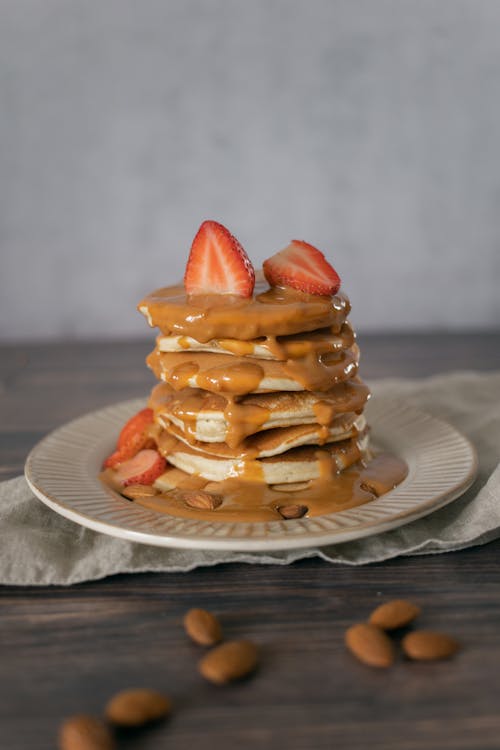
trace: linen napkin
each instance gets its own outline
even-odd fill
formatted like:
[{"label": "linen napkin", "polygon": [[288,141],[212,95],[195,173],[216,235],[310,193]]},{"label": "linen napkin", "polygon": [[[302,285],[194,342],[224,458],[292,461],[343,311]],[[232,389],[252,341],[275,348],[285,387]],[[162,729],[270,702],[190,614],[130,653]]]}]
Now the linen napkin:
[{"label": "linen napkin", "polygon": [[463,496],[446,507],[398,529],[360,540],[326,547],[264,553],[167,549],[124,541],[86,529],[56,514],[33,496],[22,476],[0,484],[0,583],[18,585],[67,585],[119,573],[155,571],[188,571],[199,566],[213,566],[220,563],[236,562],[285,565],[302,558],[319,557],[328,562],[358,565],[385,560],[396,556],[445,552],[488,542],[500,535],[500,373],[484,374],[464,372],[418,380],[388,379],[369,383],[374,395],[391,395],[447,421],[463,432],[475,444],[479,458],[479,475],[475,483]]}]

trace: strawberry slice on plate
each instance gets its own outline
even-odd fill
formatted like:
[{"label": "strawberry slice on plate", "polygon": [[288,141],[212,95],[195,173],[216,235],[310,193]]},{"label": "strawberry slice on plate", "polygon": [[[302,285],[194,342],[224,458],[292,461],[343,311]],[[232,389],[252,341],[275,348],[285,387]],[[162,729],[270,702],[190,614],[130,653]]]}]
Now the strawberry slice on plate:
[{"label": "strawberry slice on plate", "polygon": [[149,447],[150,439],[147,433],[147,427],[154,422],[153,409],[146,408],[140,411],[128,420],[122,429],[118,438],[117,449],[104,461],[103,468],[115,468],[122,463],[132,458],[143,448]]},{"label": "strawberry slice on plate", "polygon": [[166,463],[165,459],[158,451],[151,449],[142,449],[134,457],[120,464],[115,472],[114,477],[121,485],[125,487],[132,484],[147,485],[152,485],[157,478],[165,471]]},{"label": "strawberry slice on plate", "polygon": [[263,265],[264,275],[271,286],[288,286],[309,294],[324,295],[335,295],[340,288],[341,280],[334,268],[330,265],[321,251],[306,242],[298,240],[292,240],[290,244],[284,249],[265,261]]},{"label": "strawberry slice on plate", "polygon": [[244,297],[252,297],[255,281],[255,274],[253,266],[241,244],[223,225],[215,221],[207,220],[202,223],[193,241],[184,278],[184,283],[187,293],[191,295],[208,294],[229,294]]}]

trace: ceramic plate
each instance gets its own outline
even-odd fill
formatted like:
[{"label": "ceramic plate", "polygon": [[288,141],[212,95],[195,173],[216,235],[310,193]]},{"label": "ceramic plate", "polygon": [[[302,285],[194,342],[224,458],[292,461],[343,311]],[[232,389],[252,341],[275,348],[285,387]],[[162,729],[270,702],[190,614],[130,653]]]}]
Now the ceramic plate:
[{"label": "ceramic plate", "polygon": [[52,432],[31,451],[25,466],[26,479],[37,497],[56,512],[77,523],[103,533],[141,543],[167,547],[264,551],[334,544],[349,541],[393,529],[430,513],[457,498],[471,485],[477,470],[475,450],[465,437],[448,424],[393,399],[373,398],[369,403],[366,412],[372,431],[372,446],[391,452],[405,459],[409,467],[408,477],[395,489],[370,503],[347,510],[323,516],[293,520],[253,523],[212,522],[174,517],[143,508],[103,486],[98,477],[103,458],[112,452],[120,429],[129,417],[144,406],[143,399],[123,402],[77,419]]}]

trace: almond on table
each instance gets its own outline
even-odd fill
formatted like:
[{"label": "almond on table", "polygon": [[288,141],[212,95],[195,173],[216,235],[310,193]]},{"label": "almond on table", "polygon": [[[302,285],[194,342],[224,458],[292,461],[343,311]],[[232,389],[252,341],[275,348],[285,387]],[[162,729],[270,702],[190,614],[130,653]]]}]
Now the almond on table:
[{"label": "almond on table", "polygon": [[193,608],[188,611],[184,618],[184,627],[187,633],[193,641],[200,645],[207,646],[212,646],[222,640],[222,629],[219,620],[211,613],[203,609]]},{"label": "almond on table", "polygon": [[402,642],[402,646],[405,653],[411,660],[426,661],[432,661],[450,658],[459,650],[460,646],[458,642],[452,637],[440,632],[424,630],[416,630],[406,635]]},{"label": "almond on table", "polygon": [[407,600],[391,600],[380,605],[372,612],[369,618],[369,622],[385,630],[391,630],[403,627],[407,625],[415,619],[421,612],[421,608]]},{"label": "almond on table", "polygon": [[125,727],[136,727],[165,718],[171,713],[171,702],[168,697],[154,690],[143,688],[122,690],[112,697],[106,706],[105,713],[107,719],[114,724]]},{"label": "almond on table", "polygon": [[115,750],[116,744],[113,735],[108,727],[100,720],[88,715],[77,715],[68,719],[62,724],[59,734],[59,750]]},{"label": "almond on table", "polygon": [[395,656],[395,650],[392,642],[383,630],[374,625],[367,623],[360,623],[352,626],[345,632],[345,642],[347,647],[356,658],[367,665],[375,667],[388,667],[394,662]]},{"label": "almond on table", "polygon": [[250,674],[256,669],[258,661],[258,650],[253,642],[246,640],[226,642],[213,649],[201,659],[198,666],[201,674],[206,679],[216,684],[223,684],[244,678]]}]

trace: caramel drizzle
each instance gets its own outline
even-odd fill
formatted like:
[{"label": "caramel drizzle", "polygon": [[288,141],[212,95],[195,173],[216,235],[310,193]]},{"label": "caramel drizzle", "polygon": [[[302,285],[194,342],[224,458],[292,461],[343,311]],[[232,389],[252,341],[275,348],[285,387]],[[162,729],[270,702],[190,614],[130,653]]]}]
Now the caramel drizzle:
[{"label": "caramel drizzle", "polygon": [[321,354],[313,352],[301,358],[283,361],[259,360],[222,354],[191,352],[160,352],[157,348],[147,357],[147,362],[157,377],[178,390],[191,386],[217,393],[231,394],[240,396],[257,392],[272,392],[279,389],[266,386],[266,379],[281,381],[291,381],[296,385],[288,390],[329,391],[334,384],[352,379],[357,373],[359,354],[358,345],[353,345],[350,349],[336,353]]},{"label": "caramel drizzle", "polygon": [[269,289],[264,282],[257,282],[254,296],[248,299],[229,295],[205,295],[187,296],[182,286],[166,287],[153,292],[140,302],[138,308],[148,319],[150,325],[158,327],[162,333],[189,336],[203,343],[216,339],[236,339],[247,341],[263,337],[285,336],[330,327],[336,333],[340,331],[350,311],[349,299],[341,291],[333,297],[306,294],[293,289],[273,288]]},{"label": "caramel drizzle", "polygon": [[[173,419],[181,423],[184,433],[188,438],[196,440],[198,419],[202,413],[208,419],[212,412],[222,412],[224,420],[225,441],[232,449],[249,436],[263,430],[282,426],[269,424],[272,411],[268,397],[260,395],[239,397],[229,394],[214,394],[197,389],[187,388],[177,392],[165,383],[161,383],[153,388],[149,405],[156,413],[156,417],[164,426]],[[315,422],[322,426],[329,428],[339,416],[351,413],[360,413],[369,393],[365,385],[360,381],[350,381],[337,384],[330,390],[321,395],[321,400],[307,399],[313,403],[309,407],[311,416],[303,419],[303,424]],[[304,398],[298,394],[282,395],[279,402],[284,410],[296,408],[296,399]]]},{"label": "caramel drizzle", "polygon": [[[186,474],[178,469],[170,468],[165,475],[167,481],[171,475],[170,489],[151,497],[135,498],[134,502],[157,512],[185,518],[211,521],[235,522],[240,521],[251,522],[284,520],[278,508],[298,504],[307,508],[306,517],[314,517],[355,507],[371,501],[397,486],[407,475],[408,469],[405,462],[387,454],[381,454],[365,464],[361,461],[352,465],[340,473],[335,473],[309,482],[287,487],[280,485],[269,486],[262,482],[252,480],[247,477],[230,478],[222,482],[210,482]],[[200,490],[222,498],[222,502],[214,509],[192,508],[186,502],[186,492]],[[109,471],[101,475],[105,482],[112,485],[115,490],[120,491],[113,483]],[[174,488],[181,488],[183,493],[176,492]]]}]

